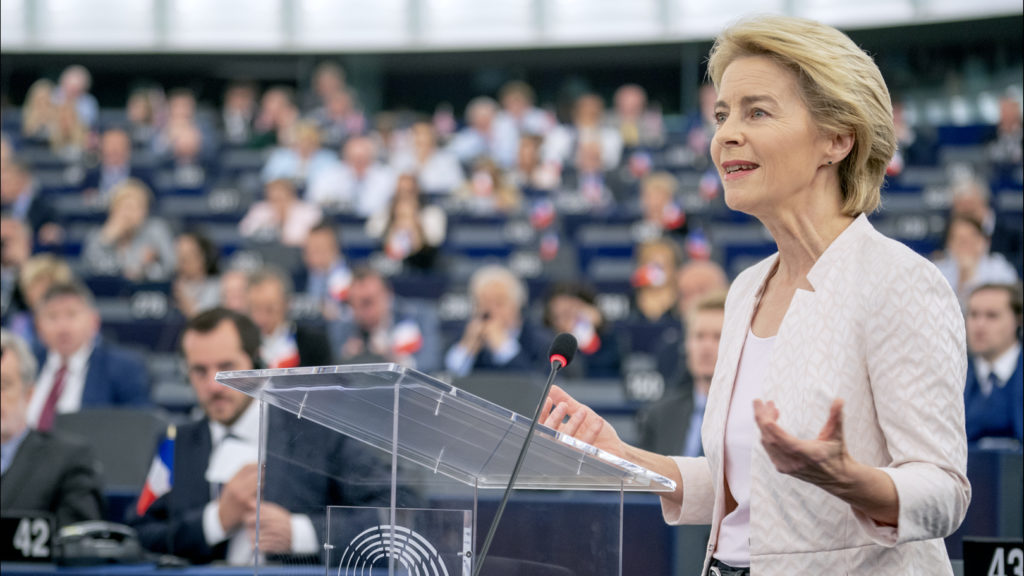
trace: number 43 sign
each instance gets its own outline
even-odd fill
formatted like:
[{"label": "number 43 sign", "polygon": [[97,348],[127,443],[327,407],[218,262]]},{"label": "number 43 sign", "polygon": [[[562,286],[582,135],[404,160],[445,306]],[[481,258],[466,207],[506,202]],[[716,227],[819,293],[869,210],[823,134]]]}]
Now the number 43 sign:
[{"label": "number 43 sign", "polygon": [[52,545],[53,525],[53,517],[45,514],[33,513],[24,515],[12,514],[5,514],[0,520],[0,560],[7,562],[51,562],[53,555]]},{"label": "number 43 sign", "polygon": [[964,562],[964,576],[1024,576],[1024,543],[1020,540],[1010,540],[986,538],[965,538],[963,542]]}]

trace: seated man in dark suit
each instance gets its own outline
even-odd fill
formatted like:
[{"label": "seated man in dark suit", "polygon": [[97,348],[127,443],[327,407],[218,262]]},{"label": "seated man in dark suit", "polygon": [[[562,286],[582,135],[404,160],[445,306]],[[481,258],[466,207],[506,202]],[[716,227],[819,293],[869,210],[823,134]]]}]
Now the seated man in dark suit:
[{"label": "seated man in dark suit", "polygon": [[178,427],[173,441],[173,484],[150,503],[141,499],[131,523],[137,528],[142,545],[154,552],[175,554],[197,563],[225,560],[236,565],[252,562],[251,538],[258,530],[260,551],[265,554],[315,554],[321,552],[322,513],[326,505],[387,506],[389,469],[380,457],[355,441],[273,407],[267,413],[267,455],[287,455],[288,463],[272,460],[263,471],[263,497],[256,525],[257,492],[260,473],[255,460],[260,440],[260,405],[245,394],[217,383],[216,372],[259,368],[260,331],[246,315],[216,307],[189,320],[182,337],[181,345],[189,378],[205,416],[202,420]]},{"label": "seated man in dark suit", "polygon": [[470,279],[469,294],[473,304],[473,315],[467,324],[460,340],[451,346],[445,356],[445,369],[455,377],[462,377],[476,370],[497,369],[531,371],[544,369],[543,355],[547,345],[546,340],[539,331],[523,319],[522,311],[527,302],[526,287],[509,269],[497,265],[488,265],[477,270]]},{"label": "seated man in dark suit", "polygon": [[150,171],[141,169],[132,165],[132,155],[131,138],[127,131],[120,128],[112,128],[103,132],[100,141],[100,161],[97,167],[85,174],[81,186],[87,196],[98,196],[102,204],[106,204],[110,199],[110,193],[116,185],[130,178],[139,179],[152,189],[152,176]]},{"label": "seated man in dark suit", "polygon": [[265,366],[269,368],[282,368],[302,366],[322,366],[335,364],[324,329],[314,326],[294,323],[289,318],[289,304],[293,290],[291,279],[284,271],[272,266],[265,266],[250,276],[247,290],[249,314],[261,333],[261,357]]},{"label": "seated man in dark suit", "polygon": [[1022,298],[1020,285],[988,284],[976,288],[968,298],[966,320],[967,342],[970,353],[965,390],[965,413],[967,438],[969,442],[988,437],[1015,438],[1019,442],[1024,442],[1024,357],[1019,337],[1022,321]]},{"label": "seated man in dark suit", "polygon": [[39,359],[41,367],[35,393],[29,406],[29,423],[42,431],[49,429],[56,413],[76,412],[83,408],[118,406],[143,406],[149,403],[149,378],[142,357],[105,341],[99,337],[100,317],[91,293],[86,286],[76,282],[54,284],[48,289],[35,313],[38,333],[46,349]]},{"label": "seated man in dark suit", "polygon": [[725,292],[714,292],[698,300],[687,314],[685,343],[686,357],[686,370],[676,378],[683,381],[673,387],[678,392],[646,407],[638,413],[637,420],[641,438],[641,446],[658,453],[694,457],[703,455],[700,433],[707,399],[718,353],[718,347],[724,319]]},{"label": "seated man in dark suit", "polygon": [[5,513],[12,511],[27,512],[45,511],[55,515],[58,526],[81,521],[101,519],[103,507],[100,482],[92,452],[88,446],[52,433],[34,431],[28,427],[27,413],[36,375],[36,361],[24,340],[3,329],[0,333],[0,393],[2,397],[0,404],[0,493],[0,512]]},{"label": "seated man in dark suit", "polygon": [[418,306],[396,299],[389,283],[380,273],[368,268],[357,268],[354,273],[348,296],[348,306],[341,312],[341,318],[327,325],[335,351],[340,351],[341,360],[348,362],[368,360],[394,362],[431,374],[440,368],[441,346],[438,320],[432,306]]}]

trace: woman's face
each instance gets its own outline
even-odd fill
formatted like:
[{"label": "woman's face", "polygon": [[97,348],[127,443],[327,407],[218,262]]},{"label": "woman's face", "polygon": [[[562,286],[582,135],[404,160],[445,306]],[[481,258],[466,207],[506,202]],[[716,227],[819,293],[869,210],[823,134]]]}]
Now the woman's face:
[{"label": "woman's face", "polygon": [[714,110],[717,129],[710,146],[712,157],[722,181],[727,205],[732,209],[757,216],[767,213],[778,213],[807,200],[806,193],[818,190],[824,186],[824,171],[818,169],[827,162],[831,139],[820,131],[803,101],[795,75],[789,70],[765,57],[754,56],[737,59],[727,67],[722,77],[717,101]]},{"label": "woman's face", "polygon": [[559,332],[571,332],[576,324],[579,315],[580,301],[575,297],[565,294],[561,294],[552,298],[548,305],[553,329]]},{"label": "woman's face", "polygon": [[191,279],[205,277],[205,264],[201,248],[193,237],[186,235],[178,238],[176,245],[177,266],[180,276]]},{"label": "woman's face", "polygon": [[988,243],[984,235],[968,222],[956,221],[951,226],[947,242],[947,250],[957,261],[969,261],[976,262],[988,252]]},{"label": "woman's face", "polygon": [[140,194],[133,193],[122,196],[111,208],[112,215],[122,219],[130,230],[138,230],[146,220],[148,216],[148,202],[144,195]]}]

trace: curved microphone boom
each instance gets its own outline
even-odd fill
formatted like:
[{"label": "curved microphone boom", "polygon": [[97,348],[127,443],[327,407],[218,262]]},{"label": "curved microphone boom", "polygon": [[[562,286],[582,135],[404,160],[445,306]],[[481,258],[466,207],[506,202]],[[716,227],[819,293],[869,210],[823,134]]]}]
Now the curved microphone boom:
[{"label": "curved microphone boom", "polygon": [[573,359],[578,347],[577,339],[569,333],[560,333],[554,339],[549,349],[549,359],[551,367],[545,386],[541,395],[524,442],[517,457],[511,476],[479,554],[472,575],[478,576],[481,570],[488,551],[518,475],[521,468],[533,436],[540,414],[557,372],[568,365]]}]

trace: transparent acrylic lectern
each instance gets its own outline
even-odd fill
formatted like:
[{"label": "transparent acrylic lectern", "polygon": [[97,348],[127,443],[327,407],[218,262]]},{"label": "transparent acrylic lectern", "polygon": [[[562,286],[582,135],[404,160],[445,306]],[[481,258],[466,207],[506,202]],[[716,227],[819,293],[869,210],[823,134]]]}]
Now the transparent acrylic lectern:
[{"label": "transparent acrylic lectern", "polygon": [[[216,380],[259,400],[261,413],[258,540],[247,550],[231,541],[228,554],[249,554],[257,573],[376,575],[469,576],[529,428],[531,420],[424,374],[392,363],[342,366],[223,372]],[[674,491],[673,481],[543,426],[537,427],[508,506],[483,564],[482,575],[521,574],[563,576],[621,576],[621,555],[623,498],[626,491]]]}]

